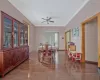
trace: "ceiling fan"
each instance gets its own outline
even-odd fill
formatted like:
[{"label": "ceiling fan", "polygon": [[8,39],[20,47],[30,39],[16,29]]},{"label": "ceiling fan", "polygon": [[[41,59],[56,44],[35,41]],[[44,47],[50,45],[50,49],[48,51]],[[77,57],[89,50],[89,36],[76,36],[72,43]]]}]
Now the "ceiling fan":
[{"label": "ceiling fan", "polygon": [[51,17],[47,17],[45,18],[41,18],[45,21],[41,22],[42,23],[46,22],[48,25],[50,22],[53,23],[55,22],[51,20],[53,18]]}]

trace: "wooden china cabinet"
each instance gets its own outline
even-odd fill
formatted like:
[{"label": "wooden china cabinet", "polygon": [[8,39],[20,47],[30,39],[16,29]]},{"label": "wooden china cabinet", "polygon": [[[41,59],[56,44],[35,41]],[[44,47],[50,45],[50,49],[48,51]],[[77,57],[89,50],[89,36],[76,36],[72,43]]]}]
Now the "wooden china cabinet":
[{"label": "wooden china cabinet", "polygon": [[13,69],[24,61],[29,58],[29,53],[28,38],[28,26],[20,22],[7,14],[1,11],[1,28],[0,26],[1,30],[1,37],[0,39],[1,43],[0,47],[1,45],[0,52],[0,76],[2,76],[2,77],[7,73]]}]

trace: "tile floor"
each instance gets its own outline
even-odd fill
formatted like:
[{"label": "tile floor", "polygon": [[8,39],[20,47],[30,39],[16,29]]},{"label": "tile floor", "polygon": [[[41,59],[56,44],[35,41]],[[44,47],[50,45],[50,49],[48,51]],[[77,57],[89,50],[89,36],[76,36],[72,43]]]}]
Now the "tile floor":
[{"label": "tile floor", "polygon": [[67,56],[63,51],[60,51],[56,53],[55,64],[43,64],[38,62],[37,54],[38,53],[34,52],[30,54],[30,59],[26,61],[15,69],[9,73],[3,78],[0,78],[0,80],[100,80],[99,73],[98,75],[97,69],[97,65],[89,64],[81,64],[81,65],[77,63],[73,63],[70,61],[68,61]]}]

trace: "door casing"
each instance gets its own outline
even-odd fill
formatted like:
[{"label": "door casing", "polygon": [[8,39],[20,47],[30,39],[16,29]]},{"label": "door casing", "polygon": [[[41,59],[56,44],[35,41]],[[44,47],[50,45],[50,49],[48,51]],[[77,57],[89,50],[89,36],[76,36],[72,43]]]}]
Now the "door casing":
[{"label": "door casing", "polygon": [[98,67],[100,67],[100,13],[97,13],[97,14],[93,16],[88,19],[87,19],[81,23],[81,29],[82,33],[81,38],[81,45],[82,57],[81,62],[85,62],[85,24],[91,21],[96,18],[97,18],[97,22],[98,32]]}]

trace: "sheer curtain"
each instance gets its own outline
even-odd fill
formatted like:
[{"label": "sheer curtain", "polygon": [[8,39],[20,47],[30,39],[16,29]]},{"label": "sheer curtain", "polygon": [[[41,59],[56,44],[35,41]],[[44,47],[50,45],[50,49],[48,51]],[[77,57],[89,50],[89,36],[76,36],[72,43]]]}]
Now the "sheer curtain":
[{"label": "sheer curtain", "polygon": [[45,42],[49,44],[58,48],[59,48],[59,33],[57,32],[45,32]]}]

